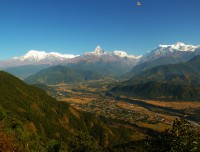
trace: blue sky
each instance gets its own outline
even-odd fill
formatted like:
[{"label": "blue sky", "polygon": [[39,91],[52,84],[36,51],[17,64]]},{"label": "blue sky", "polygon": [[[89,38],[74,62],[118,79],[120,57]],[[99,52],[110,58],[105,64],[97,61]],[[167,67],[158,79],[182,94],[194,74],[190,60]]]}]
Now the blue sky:
[{"label": "blue sky", "polygon": [[103,49],[112,51],[116,49],[125,51],[129,54],[137,55],[141,55],[155,48],[160,44],[172,44],[178,41],[191,44],[200,44],[200,0],[139,0],[142,4],[141,8],[136,6],[137,0],[0,0],[0,59],[6,59],[15,56],[19,56],[23,55],[28,51],[32,49],[37,50],[42,50],[47,52],[54,51],[69,54],[81,54],[85,52],[91,51],[99,44]]}]

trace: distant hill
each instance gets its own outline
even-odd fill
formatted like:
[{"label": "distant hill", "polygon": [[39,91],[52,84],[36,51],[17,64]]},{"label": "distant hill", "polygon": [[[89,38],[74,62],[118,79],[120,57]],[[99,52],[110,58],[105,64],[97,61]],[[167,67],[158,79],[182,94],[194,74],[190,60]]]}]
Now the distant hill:
[{"label": "distant hill", "polygon": [[73,82],[79,82],[91,80],[97,80],[102,79],[106,77],[116,77],[125,73],[133,67],[122,62],[117,61],[109,62],[110,61],[105,58],[103,59],[96,59],[99,60],[94,62],[92,61],[88,62],[89,58],[87,61],[82,61],[78,63],[69,64],[64,66],[60,65],[41,70],[41,71],[25,79],[25,82],[33,84],[37,83],[50,84],[68,83]]},{"label": "distant hill", "polygon": [[163,65],[174,64],[175,64],[187,61],[185,58],[185,60],[183,59],[171,57],[162,57],[157,59],[156,59],[152,61],[150,61],[144,62],[139,64],[134,67],[133,68],[132,70],[124,75],[123,76],[123,77],[128,78],[130,78],[136,75],[140,74],[146,70],[148,70],[155,67]]},{"label": "distant hill", "polygon": [[129,80],[121,83],[117,86],[112,89],[111,90],[108,94],[113,95],[125,95],[131,97],[139,98],[143,99],[164,100],[183,100],[200,101],[200,66],[200,55],[198,55],[193,58],[187,62],[183,63],[158,66],[145,71],[133,77]]},{"label": "distant hill", "polygon": [[42,70],[36,74],[29,77],[25,79],[25,82],[32,84],[38,84],[36,83],[47,84],[55,84],[64,83],[79,82],[89,80],[98,79],[102,78],[102,74],[101,76],[98,72],[88,70],[84,70],[80,69],[80,70],[70,67],[66,66],[64,66],[58,65],[60,66],[56,66],[52,67]]},{"label": "distant hill", "polygon": [[200,67],[199,69],[200,61],[200,55],[199,55],[197,56],[196,56],[187,62],[183,63],[166,65],[158,66],[151,69],[145,71],[131,78],[127,83],[133,83],[144,82],[153,81],[172,82],[186,84],[196,85],[200,84]]},{"label": "distant hill", "polygon": [[35,74],[41,70],[47,68],[51,66],[49,65],[25,65],[23,66],[11,67],[3,70],[21,79],[24,79],[34,74]]},{"label": "distant hill", "polygon": [[150,82],[128,85],[123,85],[115,87],[108,92],[108,95],[116,96],[120,96],[123,95],[128,97],[132,97],[138,99],[145,99],[158,100],[177,101],[200,101],[200,87],[191,86],[178,84],[172,83],[164,83],[152,81]]},{"label": "distant hill", "polygon": [[42,83],[46,84],[50,84],[65,83],[70,82],[83,81],[84,79],[82,75],[76,71],[68,67],[66,67],[59,65],[61,66],[56,66],[45,69],[41,71],[36,74],[29,77],[25,79],[25,82],[32,84]]}]

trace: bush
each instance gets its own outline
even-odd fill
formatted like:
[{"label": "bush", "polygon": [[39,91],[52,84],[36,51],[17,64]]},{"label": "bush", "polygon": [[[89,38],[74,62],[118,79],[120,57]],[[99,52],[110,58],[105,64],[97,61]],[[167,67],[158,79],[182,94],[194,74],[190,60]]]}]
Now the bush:
[{"label": "bush", "polygon": [[164,132],[160,134],[155,138],[147,142],[148,148],[149,151],[156,152],[199,152],[200,150],[200,136],[198,129],[189,122],[182,117],[183,118],[176,119],[173,124],[171,129],[169,129]]},{"label": "bush", "polygon": [[69,151],[72,152],[97,152],[101,151],[99,146],[97,142],[96,142],[94,138],[87,133],[82,133],[84,132],[79,131],[71,140],[69,143],[69,149],[70,147]]}]

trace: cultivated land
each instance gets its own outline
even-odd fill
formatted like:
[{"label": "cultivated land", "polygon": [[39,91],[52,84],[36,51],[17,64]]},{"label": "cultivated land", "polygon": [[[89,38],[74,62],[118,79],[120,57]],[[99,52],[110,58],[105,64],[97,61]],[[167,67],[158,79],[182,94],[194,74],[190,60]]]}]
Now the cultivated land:
[{"label": "cultivated land", "polygon": [[114,120],[111,122],[107,122],[109,124],[112,126],[118,125],[122,125],[133,128],[135,128],[140,132],[136,135],[135,139],[140,139],[150,132],[159,131],[163,131],[170,126],[177,117],[183,115],[183,111],[189,114],[187,118],[195,122],[199,122],[200,120],[198,116],[200,112],[200,102],[180,101],[163,101],[143,100],[135,99],[124,96],[114,96],[116,97],[107,96],[106,93],[108,91],[117,83],[116,80],[100,80],[98,81],[91,81],[79,83],[66,84],[52,85],[50,87],[54,88],[55,92],[48,92],[51,96],[55,97],[59,100],[68,102],[77,109],[84,111],[90,112],[98,116],[106,122],[107,120]]}]

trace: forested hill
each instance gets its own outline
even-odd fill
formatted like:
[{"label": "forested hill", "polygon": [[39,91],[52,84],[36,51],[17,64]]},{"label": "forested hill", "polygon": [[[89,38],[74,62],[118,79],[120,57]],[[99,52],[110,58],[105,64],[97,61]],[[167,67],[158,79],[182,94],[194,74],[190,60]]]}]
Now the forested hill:
[{"label": "forested hill", "polygon": [[197,86],[185,85],[180,84],[172,83],[167,82],[167,83],[152,81],[148,82],[135,84],[123,85],[117,86],[112,89],[107,93],[110,95],[117,96],[124,95],[128,97],[132,97],[142,99],[162,100],[173,101],[200,101],[200,87]]},{"label": "forested hill", "polygon": [[194,85],[200,84],[200,55],[198,55],[190,60],[190,61],[184,63],[174,64],[164,65],[155,67],[151,69],[145,71],[131,78],[127,83],[127,84],[131,84],[141,82],[155,81],[164,82],[173,82],[181,84],[185,84]]},{"label": "forested hill", "polygon": [[[80,131],[92,138],[83,137],[88,139],[92,139],[93,144],[98,143],[97,145],[105,146],[112,142],[122,141],[124,140],[119,133],[114,135],[114,132],[98,118],[92,115],[87,113],[83,113],[78,111],[66,103],[57,101],[57,100],[47,95],[44,91],[32,86],[26,84],[22,81],[15,77],[5,72],[0,72],[0,137],[6,141],[10,141],[8,144],[12,145],[18,149],[27,149],[27,151],[49,151],[46,149],[58,146],[59,149],[64,145],[70,141],[71,137],[75,135]],[[2,128],[5,135],[7,134],[9,135],[1,137],[2,133]],[[12,137],[11,140],[8,136]],[[1,143],[0,146],[1,149]]]}]

